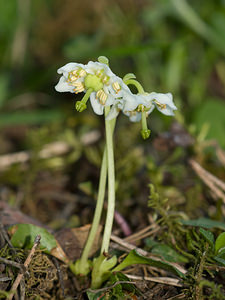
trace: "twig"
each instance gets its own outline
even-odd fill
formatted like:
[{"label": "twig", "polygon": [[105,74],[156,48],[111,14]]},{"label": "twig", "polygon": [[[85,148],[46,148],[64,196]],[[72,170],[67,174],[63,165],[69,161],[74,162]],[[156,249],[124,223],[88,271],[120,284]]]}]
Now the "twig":
[{"label": "twig", "polygon": [[184,286],[178,281],[180,280],[168,277],[159,277],[139,276],[126,274],[126,276],[130,279],[135,280],[139,280],[143,281],[143,280],[155,282],[163,284],[165,284],[180,287]]},{"label": "twig", "polygon": [[191,159],[189,162],[194,170],[206,185],[215,193],[217,197],[222,199],[225,204],[225,195],[220,189],[220,188],[225,191],[225,183],[207,171],[202,167],[195,161]]},{"label": "twig", "polygon": [[22,270],[23,272],[24,270],[24,265],[21,264],[7,259],[0,257],[0,262],[4,262],[2,263],[13,266]]},{"label": "twig", "polygon": [[[141,255],[146,256],[150,258],[153,258],[158,261],[165,261],[161,259],[140,248],[139,248],[132,244],[126,242],[122,239],[114,235],[111,235],[111,240],[112,240],[118,244],[124,247],[124,248],[129,251],[134,249]],[[172,265],[176,268],[182,273],[185,274],[187,272],[186,269],[185,269],[179,265],[175,263],[170,263],[170,265]]]},{"label": "twig", "polygon": [[223,165],[224,167],[225,165],[225,153],[218,145],[216,148],[216,153],[218,158]]},{"label": "twig", "polygon": [[[25,262],[24,261],[24,266],[26,269],[29,265],[39,244],[41,239],[41,236],[39,235],[37,235],[34,241],[34,244]],[[8,300],[12,300],[14,295],[14,291],[16,291],[22,279],[24,274],[23,273],[19,273],[11,289],[12,294],[9,295]]]}]

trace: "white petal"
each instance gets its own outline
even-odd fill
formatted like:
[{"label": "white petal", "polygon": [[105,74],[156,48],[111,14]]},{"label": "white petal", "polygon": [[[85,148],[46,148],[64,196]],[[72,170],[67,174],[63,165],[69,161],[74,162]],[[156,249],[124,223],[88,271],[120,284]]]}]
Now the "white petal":
[{"label": "white petal", "polygon": [[104,110],[104,106],[100,104],[98,100],[96,98],[96,94],[94,91],[92,94],[91,92],[90,98],[91,104],[94,111],[97,115],[102,115]]},{"label": "white petal", "polygon": [[63,74],[66,78],[68,77],[68,73],[79,68],[83,68],[86,67],[82,64],[76,63],[69,63],[65,65],[57,70],[58,75],[59,74]]},{"label": "white petal", "polygon": [[137,95],[132,94],[131,92],[123,91],[123,95],[124,105],[123,110],[126,111],[132,111],[138,107],[139,103]]},{"label": "white petal", "polygon": [[174,114],[173,110],[177,110],[177,108],[173,102],[173,98],[171,93],[164,94],[162,93],[151,93],[150,95],[149,93],[149,98],[154,99],[160,103],[161,104],[165,104],[166,106],[165,108],[161,108],[160,106],[153,102],[157,109],[162,113],[166,115],[173,116]]},{"label": "white petal", "polygon": [[113,107],[111,108],[109,113],[108,114],[106,118],[106,120],[111,120],[117,117],[120,111],[120,110],[117,105],[113,105],[115,106],[111,106]]},{"label": "white petal", "polygon": [[123,111],[124,114],[130,118],[128,119],[132,122],[139,122],[141,119],[141,113],[139,112],[133,112]]},{"label": "white petal", "polygon": [[73,91],[74,87],[73,86],[69,85],[64,76],[62,76],[59,80],[58,84],[55,87],[56,91],[61,92],[69,92],[74,93],[74,89]]}]

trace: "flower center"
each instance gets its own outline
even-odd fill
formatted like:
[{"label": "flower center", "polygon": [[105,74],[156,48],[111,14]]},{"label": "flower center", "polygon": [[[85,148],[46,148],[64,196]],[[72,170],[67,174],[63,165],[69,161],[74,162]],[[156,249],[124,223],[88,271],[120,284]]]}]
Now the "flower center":
[{"label": "flower center", "polygon": [[91,88],[96,92],[102,89],[103,88],[103,84],[101,78],[100,79],[97,75],[89,74],[85,77],[84,82],[85,88],[89,89],[90,88]]}]

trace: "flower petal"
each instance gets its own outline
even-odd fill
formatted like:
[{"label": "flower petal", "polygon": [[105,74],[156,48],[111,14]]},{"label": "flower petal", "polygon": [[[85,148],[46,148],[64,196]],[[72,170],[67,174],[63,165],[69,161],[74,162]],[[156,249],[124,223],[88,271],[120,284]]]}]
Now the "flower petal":
[{"label": "flower petal", "polygon": [[111,120],[117,117],[120,111],[119,107],[117,105],[113,105],[108,114],[106,118],[106,120]]},{"label": "flower petal", "polygon": [[[166,115],[173,116],[174,114],[173,110],[177,110],[177,108],[173,102],[173,98],[171,93],[164,94],[162,93],[156,93],[152,92],[154,93],[149,94],[149,96],[156,107],[160,112]],[[155,99],[156,101],[153,100]]]},{"label": "flower petal", "polygon": [[59,80],[58,84],[55,86],[55,90],[59,92],[69,92],[74,93],[74,86],[69,85],[65,77],[63,75]]},{"label": "flower petal", "polygon": [[101,115],[102,115],[104,110],[104,106],[103,105],[99,103],[98,99],[96,99],[96,93],[94,92],[92,93],[91,93],[90,97],[90,101],[93,109],[96,114]]}]

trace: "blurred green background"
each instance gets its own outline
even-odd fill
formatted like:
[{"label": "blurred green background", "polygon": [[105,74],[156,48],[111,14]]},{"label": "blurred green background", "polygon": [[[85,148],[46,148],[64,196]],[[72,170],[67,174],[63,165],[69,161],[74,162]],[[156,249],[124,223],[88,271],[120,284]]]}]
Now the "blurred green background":
[{"label": "blurred green background", "polygon": [[[0,0],[0,104],[1,108],[0,123],[3,135],[1,136],[2,144],[1,153],[10,151],[10,147],[4,143],[4,135],[13,125],[16,129],[31,126],[52,126],[55,135],[61,131],[63,127],[72,127],[79,123],[82,126],[98,126],[99,117],[93,116],[91,110],[84,112],[82,118],[74,109],[74,103],[80,96],[58,93],[53,89],[59,78],[56,70],[61,66],[72,61],[86,63],[90,60],[96,60],[100,54],[109,57],[111,69],[122,78],[126,73],[135,73],[137,78],[148,92],[173,92],[174,100],[179,109],[175,117],[190,131],[196,135],[202,134],[204,138],[215,139],[225,148],[225,104],[224,100],[225,90],[225,0],[219,0],[187,0],[118,0],[114,1],[96,0],[12,0],[8,1]],[[170,120],[166,117],[160,118],[158,113],[151,116],[150,127],[155,132],[168,128]],[[19,149],[24,147],[17,138],[16,144]],[[98,121],[92,120],[97,117]]]}]

